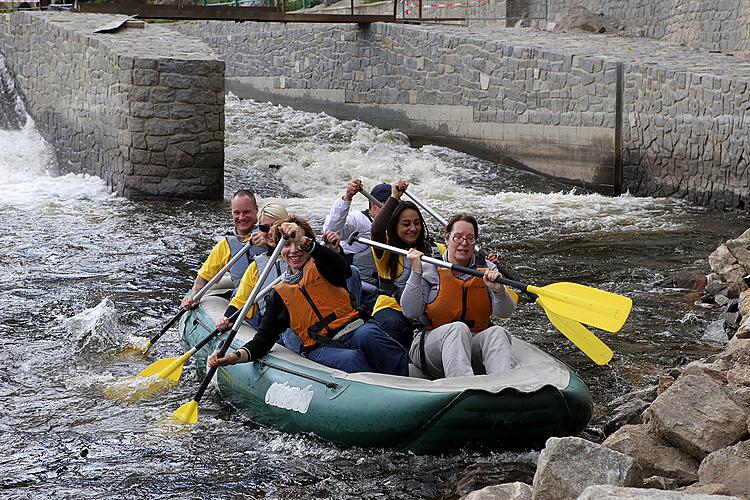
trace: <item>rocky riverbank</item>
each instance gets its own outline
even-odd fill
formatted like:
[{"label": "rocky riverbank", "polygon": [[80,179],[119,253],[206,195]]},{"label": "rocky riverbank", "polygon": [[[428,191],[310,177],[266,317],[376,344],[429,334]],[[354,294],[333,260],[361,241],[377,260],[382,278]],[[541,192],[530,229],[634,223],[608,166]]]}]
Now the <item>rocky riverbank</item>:
[{"label": "rocky riverbank", "polygon": [[613,416],[603,428],[606,439],[600,444],[578,437],[550,438],[540,454],[532,484],[517,481],[484,488],[461,498],[467,500],[623,499],[705,499],[750,498],[750,288],[750,229],[737,238],[727,241],[708,257],[711,272],[705,276],[674,276],[665,280],[664,285],[702,293],[696,307],[715,307],[720,317],[707,328],[706,340],[726,343],[723,351],[707,358],[680,365],[663,374],[654,386],[621,396],[608,404]]}]

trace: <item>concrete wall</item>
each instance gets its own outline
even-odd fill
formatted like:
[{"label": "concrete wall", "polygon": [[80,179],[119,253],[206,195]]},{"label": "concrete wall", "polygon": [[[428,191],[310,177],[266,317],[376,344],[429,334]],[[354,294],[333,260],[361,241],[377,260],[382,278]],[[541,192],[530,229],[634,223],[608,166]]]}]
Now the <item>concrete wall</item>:
[{"label": "concrete wall", "polygon": [[131,198],[181,197],[219,199],[223,197],[224,65],[206,45],[170,30],[151,25],[143,29],[126,28],[114,33],[93,34],[94,29],[124,16],[85,14],[26,12],[0,17],[0,52],[5,55],[7,67],[15,74],[18,89],[24,96],[28,110],[42,136],[55,147],[62,171],[83,172],[100,176],[117,192]]},{"label": "concrete wall", "polygon": [[618,20],[622,25],[641,30],[644,36],[700,49],[746,55],[750,54],[750,30],[746,29],[750,22],[750,3],[746,0],[626,0],[508,0],[508,9],[524,13],[529,17],[544,17],[546,11],[546,20],[555,21],[571,6],[581,5],[598,14],[600,13]]},{"label": "concrete wall", "polygon": [[417,26],[373,25],[367,30],[348,25],[266,25],[255,23],[202,22],[181,24],[174,29],[203,40],[227,61],[227,90],[241,97],[267,100],[311,111],[324,111],[343,118],[355,118],[386,128],[397,128],[413,138],[446,145],[508,163],[522,165],[550,175],[612,185],[614,134],[614,64],[595,58],[583,58],[468,34],[462,28],[426,28]]}]

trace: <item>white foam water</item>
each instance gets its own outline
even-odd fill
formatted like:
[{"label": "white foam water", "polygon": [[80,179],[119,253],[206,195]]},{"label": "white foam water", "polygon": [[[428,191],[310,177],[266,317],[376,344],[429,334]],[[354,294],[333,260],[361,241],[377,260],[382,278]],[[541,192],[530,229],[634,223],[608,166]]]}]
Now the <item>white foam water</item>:
[{"label": "white foam water", "polygon": [[[478,173],[480,160],[456,151],[436,146],[412,148],[407,137],[397,131],[384,131],[362,122],[340,120],[322,113],[306,113],[286,107],[239,99],[230,94],[226,99],[227,115],[227,164],[237,169],[249,169],[262,175],[272,165],[276,176],[292,191],[303,198],[281,200],[291,211],[315,219],[323,218],[334,199],[341,195],[349,179],[360,178],[366,187],[403,178],[408,180],[414,193],[446,216],[462,211],[476,214],[486,220],[533,224],[538,230],[562,233],[669,231],[684,228],[679,216],[686,204],[679,200],[627,196],[611,197],[568,188],[552,192],[529,192],[516,180],[499,179],[491,190],[478,190],[470,180],[489,173]],[[525,175],[499,166],[489,167],[504,176]],[[364,209],[367,203],[363,197],[355,197],[353,208]],[[538,176],[535,182],[539,185],[555,183]]]},{"label": "white foam water", "polygon": [[83,174],[72,174],[56,175],[56,163],[52,147],[41,137],[35,127],[34,121],[29,117],[21,130],[0,130],[0,187],[3,191],[3,195],[0,199],[0,207],[33,208],[42,206],[69,205],[71,201],[81,200],[102,201],[114,196],[101,178]]}]

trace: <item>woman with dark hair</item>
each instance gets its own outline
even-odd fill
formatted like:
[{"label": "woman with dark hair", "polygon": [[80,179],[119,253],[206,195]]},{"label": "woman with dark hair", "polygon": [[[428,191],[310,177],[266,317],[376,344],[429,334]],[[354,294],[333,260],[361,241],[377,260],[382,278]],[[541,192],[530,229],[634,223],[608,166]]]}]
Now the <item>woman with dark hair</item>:
[{"label": "woman with dark hair", "polygon": [[411,272],[401,296],[400,304],[406,317],[422,325],[422,330],[416,333],[410,349],[410,359],[428,375],[438,378],[500,373],[518,365],[511,353],[511,337],[502,327],[489,324],[491,316],[508,317],[515,308],[515,302],[503,285],[494,281],[500,276],[494,264],[479,260],[474,251],[479,232],[476,218],[467,214],[459,214],[450,219],[446,229],[445,242],[448,248],[441,258],[448,262],[475,269],[487,268],[483,278],[421,262],[422,251],[411,249],[407,258],[411,265]]},{"label": "woman with dark hair", "polygon": [[[380,210],[372,223],[371,232],[373,240],[403,249],[416,249],[425,254],[439,257],[442,249],[431,245],[424,219],[418,207],[410,201],[400,201],[401,197],[408,187],[408,182],[401,179],[391,185],[391,195]],[[385,250],[373,249],[379,280],[379,288],[387,292],[388,296],[382,295],[378,298],[373,309],[373,319],[380,323],[383,329],[407,349],[411,346],[412,334],[411,321],[404,317],[398,302],[411,270],[410,262],[402,256]]]},{"label": "woman with dark hair", "polygon": [[396,375],[405,375],[409,372],[406,351],[391,338],[373,321],[363,322],[354,308],[346,284],[346,278],[351,275],[351,268],[344,256],[315,241],[315,233],[307,222],[292,216],[273,225],[273,240],[280,241],[282,235],[288,241],[280,254],[288,268],[282,275],[282,282],[276,285],[266,298],[265,309],[255,336],[239,350],[219,358],[216,351],[209,359],[210,366],[222,366],[256,360],[268,353],[283,331],[290,327],[302,342],[302,355],[318,363],[347,372],[377,372]]}]

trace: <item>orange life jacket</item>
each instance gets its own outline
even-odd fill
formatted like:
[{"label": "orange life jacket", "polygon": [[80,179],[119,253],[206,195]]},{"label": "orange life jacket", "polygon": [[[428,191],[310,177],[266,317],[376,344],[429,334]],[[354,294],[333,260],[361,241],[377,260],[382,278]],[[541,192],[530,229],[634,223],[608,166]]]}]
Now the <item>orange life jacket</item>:
[{"label": "orange life jacket", "polygon": [[313,259],[303,267],[303,276],[299,283],[294,284],[282,282],[273,287],[282,299],[289,313],[291,328],[299,336],[303,343],[303,348],[310,348],[318,342],[317,337],[333,337],[337,332],[359,316],[358,312],[353,308],[349,293],[346,289],[332,284],[321,275]]},{"label": "orange life jacket", "polygon": [[465,281],[455,277],[450,269],[444,268],[439,268],[439,287],[437,295],[434,300],[425,306],[425,313],[430,321],[429,328],[433,329],[446,324],[458,321],[465,323],[473,332],[478,332],[488,328],[490,317],[492,313],[492,302],[488,294],[488,290],[481,277],[472,277]]}]

